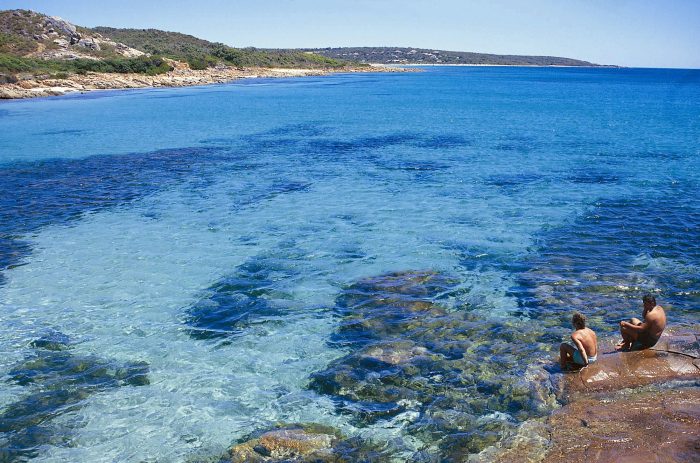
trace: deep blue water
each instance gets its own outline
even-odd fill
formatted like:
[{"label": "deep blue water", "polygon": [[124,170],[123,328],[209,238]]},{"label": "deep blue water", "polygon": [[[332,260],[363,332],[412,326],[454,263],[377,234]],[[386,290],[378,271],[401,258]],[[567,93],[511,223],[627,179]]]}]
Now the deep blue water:
[{"label": "deep blue water", "polygon": [[334,75],[329,77],[247,81],[209,87],[98,92],[64,97],[0,103],[0,438],[2,457],[10,461],[181,461],[219,456],[235,440],[279,422],[327,424],[380,449],[380,456],[401,461],[456,461],[513,435],[524,421],[546,415],[556,404],[554,380],[555,347],[568,331],[571,311],[582,310],[605,344],[613,342],[616,320],[641,312],[640,295],[655,292],[675,328],[698,324],[700,313],[700,72],[685,69],[427,68],[418,73]]}]

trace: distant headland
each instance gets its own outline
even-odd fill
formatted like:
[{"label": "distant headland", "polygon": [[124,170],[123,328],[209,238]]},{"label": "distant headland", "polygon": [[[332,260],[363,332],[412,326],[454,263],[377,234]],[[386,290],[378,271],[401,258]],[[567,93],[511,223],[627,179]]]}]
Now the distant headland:
[{"label": "distant headland", "polygon": [[540,56],[499,55],[411,48],[377,47],[343,48],[287,49],[236,48],[184,34],[153,29],[132,29],[105,27],[88,28],[75,25],[61,18],[27,10],[0,10],[0,99],[26,98],[59,95],[102,89],[191,86],[226,82],[237,79],[255,77],[285,77],[319,75],[341,72],[397,72],[405,70],[390,65],[493,65],[516,66],[600,66],[589,62],[567,58]]},{"label": "distant headland", "polygon": [[506,55],[430,49],[398,47],[345,47],[341,48],[317,48],[304,50],[332,59],[352,61],[362,63],[404,65],[473,65],[496,66],[566,66],[589,67],[606,67],[606,66],[571,58],[547,56]]}]

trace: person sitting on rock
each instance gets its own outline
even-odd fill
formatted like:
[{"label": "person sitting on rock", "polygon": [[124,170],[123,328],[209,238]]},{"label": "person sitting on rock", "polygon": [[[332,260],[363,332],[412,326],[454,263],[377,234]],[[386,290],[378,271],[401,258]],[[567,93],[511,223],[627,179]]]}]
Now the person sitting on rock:
[{"label": "person sitting on rock", "polygon": [[588,365],[596,361],[598,352],[597,343],[597,337],[594,331],[586,327],[586,319],[584,315],[576,311],[572,317],[572,324],[575,330],[571,335],[572,342],[565,342],[560,344],[560,364],[562,369],[566,369],[567,367],[580,368]]},{"label": "person sitting on rock", "polygon": [[666,326],[666,317],[664,309],[659,305],[657,305],[655,297],[647,293],[643,298],[643,322],[635,318],[625,321],[620,322],[620,332],[622,336],[622,341],[616,345],[616,350],[643,350],[654,346],[658,341]]}]

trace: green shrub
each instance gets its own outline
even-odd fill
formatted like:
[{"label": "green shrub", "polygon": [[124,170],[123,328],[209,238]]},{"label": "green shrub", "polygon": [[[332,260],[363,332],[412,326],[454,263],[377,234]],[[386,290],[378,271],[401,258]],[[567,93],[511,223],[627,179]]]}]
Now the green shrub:
[{"label": "green shrub", "polygon": [[216,57],[210,56],[193,56],[187,58],[187,62],[190,68],[194,70],[203,70],[216,65],[218,61]]},{"label": "green shrub", "polygon": [[84,74],[88,72],[119,73],[137,73],[149,75],[159,75],[173,69],[166,61],[159,57],[118,58],[101,60],[84,59],[68,60],[46,60],[18,57],[6,54],[0,54],[0,73],[9,73],[30,72],[35,74],[44,73],[52,74],[59,73],[71,73]]}]

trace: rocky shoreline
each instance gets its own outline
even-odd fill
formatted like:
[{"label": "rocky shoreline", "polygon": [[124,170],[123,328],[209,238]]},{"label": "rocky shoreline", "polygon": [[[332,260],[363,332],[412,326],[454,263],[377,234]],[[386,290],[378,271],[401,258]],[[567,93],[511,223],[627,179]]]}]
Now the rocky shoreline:
[{"label": "rocky shoreline", "polygon": [[166,87],[177,87],[219,84],[245,78],[273,78],[319,76],[340,73],[379,72],[406,72],[406,69],[381,66],[372,66],[345,67],[337,69],[254,68],[238,68],[223,66],[201,70],[192,70],[182,63],[174,62],[174,70],[163,74],[152,76],[141,74],[97,73],[75,74],[62,78],[49,78],[27,77],[12,83],[0,83],[0,99],[20,99],[63,95],[77,92],[82,93],[98,90]]}]

